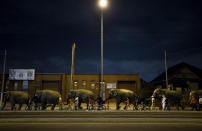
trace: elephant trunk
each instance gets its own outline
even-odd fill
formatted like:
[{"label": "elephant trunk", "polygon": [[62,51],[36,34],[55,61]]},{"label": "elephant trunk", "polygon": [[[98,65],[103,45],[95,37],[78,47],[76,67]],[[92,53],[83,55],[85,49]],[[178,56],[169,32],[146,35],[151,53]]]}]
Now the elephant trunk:
[{"label": "elephant trunk", "polygon": [[111,99],[109,97],[104,100],[107,101]]},{"label": "elephant trunk", "polygon": [[66,99],[67,104],[69,104],[69,100],[70,100],[69,96],[67,96]]},{"label": "elephant trunk", "polygon": [[5,110],[4,109],[7,103],[7,101],[9,101],[10,94],[9,96],[8,92],[4,95],[3,100],[4,104],[3,105],[1,108],[1,110]]},{"label": "elephant trunk", "polygon": [[113,97],[115,96],[110,95],[106,98],[106,101],[111,99],[116,97]]}]

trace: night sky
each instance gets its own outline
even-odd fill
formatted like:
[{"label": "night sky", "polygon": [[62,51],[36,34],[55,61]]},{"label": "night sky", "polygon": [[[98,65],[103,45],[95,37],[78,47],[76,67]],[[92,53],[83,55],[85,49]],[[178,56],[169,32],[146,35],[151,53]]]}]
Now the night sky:
[{"label": "night sky", "polygon": [[[75,40],[76,44],[75,69],[76,74],[100,74],[100,10],[97,4],[97,0],[2,0],[0,3],[0,69],[2,73],[3,63],[3,58],[4,50],[7,49],[7,70],[12,68],[17,69],[35,68],[37,73],[70,73],[71,67],[71,61],[72,45]],[[162,72],[164,71],[164,49],[167,50],[168,67],[172,66],[180,62],[185,62],[202,69],[202,0],[109,0],[109,6],[104,12],[104,74],[129,74],[140,73],[142,79],[149,81],[153,79]]]}]

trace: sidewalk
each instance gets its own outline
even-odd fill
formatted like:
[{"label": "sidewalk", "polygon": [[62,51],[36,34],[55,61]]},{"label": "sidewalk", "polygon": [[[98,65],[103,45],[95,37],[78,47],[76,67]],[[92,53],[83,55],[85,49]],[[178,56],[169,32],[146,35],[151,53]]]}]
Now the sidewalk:
[{"label": "sidewalk", "polygon": [[[163,111],[158,107],[156,107],[156,109],[151,110],[151,108],[147,106],[143,109],[145,110],[142,110],[142,106],[140,105],[139,104],[139,109],[137,110],[133,110],[133,105],[130,105],[128,109],[126,110],[130,112],[131,111]],[[114,102],[112,103],[110,103],[109,106],[106,104],[104,104],[104,105],[106,109],[106,110],[103,111],[115,111],[115,112],[117,111],[116,108],[116,103]],[[63,110],[59,110],[59,108],[60,107],[56,106],[54,111],[76,111],[73,109],[75,107],[72,107],[72,109],[70,110],[66,108],[69,106],[65,105],[63,107]],[[89,111],[85,108],[87,107],[86,104],[83,103],[81,104],[82,110],[79,110],[75,112],[82,111]],[[118,111],[127,111],[125,110],[124,110],[125,104],[123,103],[120,104],[120,109]],[[5,111],[10,111],[10,105],[8,102],[4,110]],[[177,111],[176,108],[177,107],[170,107],[170,111]],[[185,109],[183,111],[191,111],[191,107],[185,107]],[[23,105],[21,109],[21,111],[25,111],[25,109],[26,105]],[[51,106],[50,106],[44,111],[51,111]],[[17,110],[18,106],[16,103],[16,108]],[[34,111],[34,107],[32,107],[32,111]],[[91,111],[98,111],[96,110],[88,110]],[[179,111],[182,111],[181,108]]]}]

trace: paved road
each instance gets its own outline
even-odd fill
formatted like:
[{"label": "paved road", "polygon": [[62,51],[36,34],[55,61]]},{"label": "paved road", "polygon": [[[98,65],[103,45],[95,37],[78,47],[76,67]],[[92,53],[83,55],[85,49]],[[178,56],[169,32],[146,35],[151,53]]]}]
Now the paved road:
[{"label": "paved road", "polygon": [[3,131],[182,131],[201,131],[202,129],[201,125],[189,124],[191,125],[183,124],[144,124],[146,123],[140,124],[97,124],[65,124],[59,123],[49,124],[45,124],[41,123],[43,124],[32,124],[14,125],[6,125],[2,126],[1,124],[0,129]]},{"label": "paved road", "polygon": [[152,131],[152,130],[156,131],[160,130],[167,131],[181,131],[179,130],[188,131],[202,131],[202,112],[0,112],[0,130],[5,131],[19,130],[22,131],[47,131],[45,130],[52,131],[83,131],[87,130],[90,131],[137,131],[148,131],[146,130]]},{"label": "paved road", "polygon": [[160,111],[73,111],[75,112],[67,111],[36,111],[38,112],[32,111],[26,111],[28,112],[22,111],[0,111],[0,119],[5,118],[201,118],[202,120],[202,112],[190,111],[164,111],[166,112]]}]

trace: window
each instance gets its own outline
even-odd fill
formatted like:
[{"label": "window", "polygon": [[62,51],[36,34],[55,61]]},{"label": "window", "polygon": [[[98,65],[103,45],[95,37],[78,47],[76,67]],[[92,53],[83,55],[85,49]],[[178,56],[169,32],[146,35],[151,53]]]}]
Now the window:
[{"label": "window", "polygon": [[73,85],[74,89],[78,89],[78,81],[74,81]]},{"label": "window", "polygon": [[96,88],[96,84],[94,80],[93,79],[90,83],[90,86],[91,90],[95,90]]},{"label": "window", "polygon": [[91,89],[95,89],[95,83],[91,83]]},{"label": "window", "polygon": [[82,86],[85,90],[86,88],[87,83],[86,80],[83,80],[82,82]]}]

